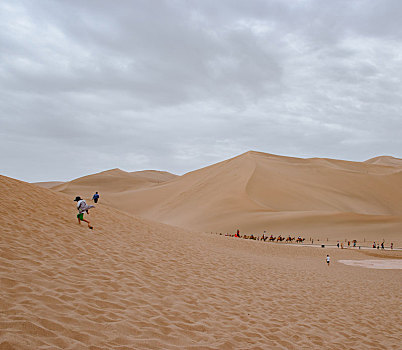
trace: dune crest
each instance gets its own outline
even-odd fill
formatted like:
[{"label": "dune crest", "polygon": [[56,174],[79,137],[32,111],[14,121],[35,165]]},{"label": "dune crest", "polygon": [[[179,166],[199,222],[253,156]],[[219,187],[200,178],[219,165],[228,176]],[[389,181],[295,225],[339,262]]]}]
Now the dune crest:
[{"label": "dune crest", "polygon": [[375,157],[370,159],[364,162],[370,164],[374,164],[388,166],[398,167],[402,169],[402,159],[393,157],[391,156],[378,156],[380,157]]},{"label": "dune crest", "polygon": [[115,197],[121,193],[149,187],[172,180],[178,176],[176,175],[162,171],[148,170],[133,172],[127,172],[117,168],[78,178],[71,181],[59,183],[54,185],[50,182],[46,183],[37,183],[35,184],[45,188],[49,188],[55,191],[67,194],[74,195],[78,193],[90,199],[97,190],[102,194],[102,201],[110,204],[110,202],[119,201]]}]

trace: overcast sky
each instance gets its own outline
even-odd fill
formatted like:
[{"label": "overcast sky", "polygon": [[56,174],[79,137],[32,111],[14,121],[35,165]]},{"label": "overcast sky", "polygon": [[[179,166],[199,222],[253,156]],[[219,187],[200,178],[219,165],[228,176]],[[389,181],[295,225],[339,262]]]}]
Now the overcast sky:
[{"label": "overcast sky", "polygon": [[282,155],[302,157],[323,157],[362,161],[378,155],[391,155],[402,159],[402,1],[372,0],[276,0],[218,0],[181,1],[133,0],[128,1],[76,0],[41,1],[1,0],[0,5],[0,174],[27,181],[66,180],[116,167],[129,171],[148,169],[165,170],[180,174],[253,150]]}]

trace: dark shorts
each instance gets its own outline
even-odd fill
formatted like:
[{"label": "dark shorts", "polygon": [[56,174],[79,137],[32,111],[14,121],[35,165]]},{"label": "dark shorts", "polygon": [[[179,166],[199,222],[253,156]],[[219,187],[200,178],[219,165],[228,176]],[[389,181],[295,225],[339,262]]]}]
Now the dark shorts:
[{"label": "dark shorts", "polygon": [[98,202],[98,198],[94,198],[94,202],[97,203]]},{"label": "dark shorts", "polygon": [[83,213],[79,213],[78,215],[77,213],[77,217],[79,220],[83,220],[84,213],[83,215]]}]

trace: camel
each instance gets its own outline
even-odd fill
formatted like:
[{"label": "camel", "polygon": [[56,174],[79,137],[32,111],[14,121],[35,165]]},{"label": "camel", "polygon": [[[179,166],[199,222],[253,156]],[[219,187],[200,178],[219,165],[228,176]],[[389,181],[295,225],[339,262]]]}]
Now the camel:
[{"label": "camel", "polygon": [[301,243],[306,239],[304,238],[298,237],[296,240],[296,243]]},{"label": "camel", "polygon": [[244,236],[241,238],[247,239],[251,239],[255,240],[258,238],[252,234],[250,236],[246,235],[242,235]]},{"label": "camel", "polygon": [[280,235],[277,237],[277,242],[285,240],[285,238]]},{"label": "camel", "polygon": [[275,238],[272,234],[269,238],[269,241],[273,241],[272,242],[276,240],[276,236]]},{"label": "camel", "polygon": [[286,242],[291,242],[296,239],[294,238],[296,237],[291,238],[293,237],[290,236],[286,238]]}]

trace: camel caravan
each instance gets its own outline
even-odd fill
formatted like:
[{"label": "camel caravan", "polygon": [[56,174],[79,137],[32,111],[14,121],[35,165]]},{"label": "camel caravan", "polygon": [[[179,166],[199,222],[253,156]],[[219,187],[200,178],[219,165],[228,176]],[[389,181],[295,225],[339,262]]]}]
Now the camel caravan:
[{"label": "camel caravan", "polygon": [[287,243],[292,243],[290,242],[294,241],[297,243],[301,243],[305,241],[305,239],[300,236],[296,237],[291,237],[291,234],[287,237],[280,235],[276,237],[271,234],[270,236],[266,235],[264,230],[264,234],[261,236],[257,236],[252,234],[250,235],[240,235],[239,229],[235,234],[230,234],[228,233],[224,236],[239,238],[257,240],[272,242],[280,242],[284,241]]},{"label": "camel caravan", "polygon": [[[252,235],[241,235],[239,229],[235,234],[227,233],[223,236],[255,240],[267,242],[280,242],[291,243],[293,242],[302,244],[307,239],[301,236],[293,237],[290,235],[286,236],[278,235],[280,236],[267,235],[265,230],[263,236]],[[354,248],[361,248],[360,244],[358,247],[358,240],[354,239],[352,241],[345,239],[345,244],[338,240],[336,246],[341,249]],[[381,242],[373,242],[372,248],[381,249],[389,249],[385,247],[385,241]],[[326,238],[326,243],[317,238],[315,243],[319,245],[324,248],[327,243],[328,245],[328,238]],[[315,239],[310,237],[308,241],[308,245],[314,245]],[[389,250],[394,250],[394,243],[390,242]],[[363,248],[368,246],[361,241]],[[215,232],[215,234],[223,235],[223,233],[219,233]],[[331,242],[329,245],[335,246]],[[366,242],[366,239],[363,240]],[[213,232],[210,233],[213,234]]]}]

